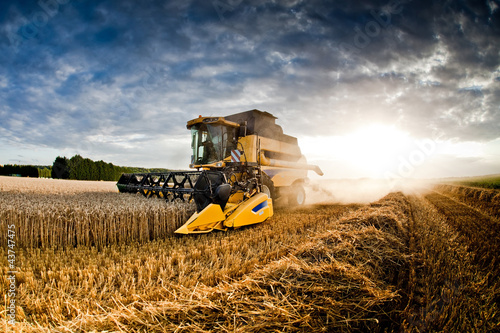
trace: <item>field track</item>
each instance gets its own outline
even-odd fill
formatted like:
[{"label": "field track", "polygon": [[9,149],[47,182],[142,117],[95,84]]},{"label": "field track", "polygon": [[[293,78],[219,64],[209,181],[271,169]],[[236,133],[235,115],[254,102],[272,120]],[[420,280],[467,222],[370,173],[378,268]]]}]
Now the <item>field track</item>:
[{"label": "field track", "polygon": [[426,194],[425,198],[436,207],[437,210],[446,217],[446,222],[460,234],[465,244],[470,246],[470,249],[474,256],[474,260],[486,270],[491,271],[495,276],[500,273],[499,268],[500,262],[498,256],[500,252],[500,225],[499,221],[488,215],[437,192]]},{"label": "field track", "polygon": [[[409,331],[491,332],[500,329],[499,305],[500,301],[500,280],[498,276],[499,264],[498,260],[499,232],[498,220],[489,214],[482,212],[459,201],[453,197],[454,192],[430,190],[426,192],[409,195],[412,216],[409,226],[409,248],[412,255],[407,292],[409,296],[408,306],[405,310],[403,327]],[[482,205],[491,208],[490,202],[486,202]],[[481,206],[481,202],[475,202],[477,206]]]}]

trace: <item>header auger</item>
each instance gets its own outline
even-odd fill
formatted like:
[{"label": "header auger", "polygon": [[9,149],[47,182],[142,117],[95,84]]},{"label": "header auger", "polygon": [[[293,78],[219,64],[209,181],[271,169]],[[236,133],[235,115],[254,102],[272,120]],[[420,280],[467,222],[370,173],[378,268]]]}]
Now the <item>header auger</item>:
[{"label": "header auger", "polygon": [[304,184],[307,179],[307,170],[313,170],[320,175],[324,175],[318,166],[307,164],[295,137],[284,134],[281,127],[275,123],[276,117],[267,112],[251,110],[224,117],[201,117],[188,121],[187,127],[191,132],[193,153],[189,167],[198,171],[184,171],[161,173],[135,174],[123,174],[117,184],[119,191],[127,193],[140,193],[147,197],[163,198],[168,201],[178,200],[187,201],[194,200],[197,210],[184,225],[174,232],[183,234],[200,233],[239,227],[263,222],[273,215],[273,200],[288,200],[288,204],[294,206],[304,204],[305,198]]}]

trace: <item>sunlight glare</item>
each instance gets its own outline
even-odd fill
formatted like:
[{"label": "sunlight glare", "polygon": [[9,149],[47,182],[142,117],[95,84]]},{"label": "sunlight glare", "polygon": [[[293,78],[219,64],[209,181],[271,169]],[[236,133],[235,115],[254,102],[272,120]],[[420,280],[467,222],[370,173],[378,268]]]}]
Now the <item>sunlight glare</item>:
[{"label": "sunlight glare", "polygon": [[[326,170],[331,170],[331,176],[336,177],[368,177],[379,178],[383,177],[385,172],[393,170],[398,162],[398,156],[403,154],[408,150],[411,143],[409,134],[401,131],[394,127],[382,124],[373,124],[359,128],[354,132],[341,136],[315,137],[306,137],[301,139],[299,144],[301,145],[303,153],[312,161],[317,160],[334,160],[334,165],[322,166]],[[341,165],[343,169],[350,169],[350,175],[335,175],[337,169],[338,171]]]}]

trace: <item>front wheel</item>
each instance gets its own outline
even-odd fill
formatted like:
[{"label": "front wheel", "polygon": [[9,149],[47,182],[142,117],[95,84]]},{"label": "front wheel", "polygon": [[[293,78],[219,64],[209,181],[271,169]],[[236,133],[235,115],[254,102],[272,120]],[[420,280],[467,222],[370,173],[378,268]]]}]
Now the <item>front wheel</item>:
[{"label": "front wheel", "polygon": [[305,191],[302,185],[300,184],[296,184],[291,187],[288,196],[288,201],[289,205],[294,206],[300,206],[304,205],[306,197]]},{"label": "front wheel", "polygon": [[274,201],[275,197],[275,188],[273,183],[271,179],[264,171],[262,174],[262,192],[266,194],[270,198]]}]

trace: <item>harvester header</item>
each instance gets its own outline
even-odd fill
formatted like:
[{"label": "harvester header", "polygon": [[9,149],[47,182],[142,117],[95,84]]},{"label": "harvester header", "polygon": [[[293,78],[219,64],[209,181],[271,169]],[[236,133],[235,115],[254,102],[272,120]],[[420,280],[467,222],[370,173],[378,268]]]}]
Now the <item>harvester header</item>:
[{"label": "harvester header", "polygon": [[190,167],[198,171],[140,174],[123,174],[117,184],[119,192],[140,193],[148,197],[154,196],[171,200],[192,200],[196,203],[197,211],[176,233],[200,233],[209,232],[215,229],[224,230],[262,222],[273,215],[273,201],[288,201],[288,205],[302,205],[305,201],[304,186],[307,180],[307,171],[312,170],[320,175],[324,174],[317,165],[308,165],[298,146],[297,138],[284,134],[282,128],[275,123],[276,117],[269,113],[257,110],[252,110],[223,117],[198,117],[187,122],[187,127],[191,132],[191,142],[192,154]]}]

